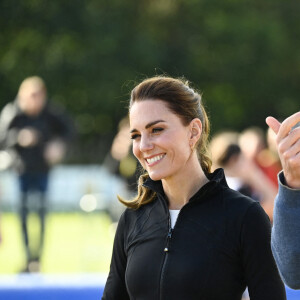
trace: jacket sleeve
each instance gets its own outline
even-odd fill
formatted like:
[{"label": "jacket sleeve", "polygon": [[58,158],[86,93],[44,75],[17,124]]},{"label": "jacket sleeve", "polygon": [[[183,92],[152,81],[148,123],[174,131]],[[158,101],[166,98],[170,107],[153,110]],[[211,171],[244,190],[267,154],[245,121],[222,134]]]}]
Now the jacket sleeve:
[{"label": "jacket sleeve", "polygon": [[300,289],[300,190],[291,189],[284,185],[284,177],[282,172],[278,175],[279,183],[279,191],[275,200],[274,215],[274,221],[272,231],[271,243],[273,254],[284,282],[292,289]]},{"label": "jacket sleeve", "polygon": [[17,110],[15,105],[13,104],[15,103],[8,103],[2,110],[0,114],[0,148],[3,149],[8,148],[14,146],[17,142],[17,130],[13,128],[10,128],[11,125],[13,121],[17,114]]},{"label": "jacket sleeve", "polygon": [[282,300],[286,299],[285,287],[281,279],[274,259],[272,254],[270,242],[271,238],[271,225],[268,217],[258,202],[254,202],[248,209],[243,221],[241,236],[241,247],[242,259],[245,277],[246,282],[251,300]]},{"label": "jacket sleeve", "polygon": [[126,231],[126,225],[125,218],[126,210],[122,215],[119,221],[115,237],[114,242],[112,257],[111,261],[110,270],[104,290],[103,297],[102,295],[102,300],[123,300],[130,299],[126,289],[125,278],[125,274],[127,259],[124,242],[125,242],[124,236]]}]

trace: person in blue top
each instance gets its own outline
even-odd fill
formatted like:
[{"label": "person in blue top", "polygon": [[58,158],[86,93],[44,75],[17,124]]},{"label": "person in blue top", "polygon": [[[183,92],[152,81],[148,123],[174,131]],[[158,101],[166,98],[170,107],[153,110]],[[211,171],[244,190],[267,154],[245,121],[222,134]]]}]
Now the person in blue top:
[{"label": "person in blue top", "polygon": [[283,170],[278,174],[279,186],[279,190],[275,202],[271,243],[273,254],[282,278],[287,286],[293,289],[300,289],[300,126],[300,111],[285,119],[282,123],[272,117],[268,117],[266,120],[267,125],[277,134],[276,141],[279,155],[282,165]]}]

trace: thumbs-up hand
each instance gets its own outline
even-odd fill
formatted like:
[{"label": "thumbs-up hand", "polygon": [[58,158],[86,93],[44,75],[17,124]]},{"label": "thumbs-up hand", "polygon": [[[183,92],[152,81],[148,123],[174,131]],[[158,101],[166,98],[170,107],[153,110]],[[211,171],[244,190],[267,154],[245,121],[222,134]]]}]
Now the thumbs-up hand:
[{"label": "thumbs-up hand", "polygon": [[286,119],[281,123],[273,117],[267,117],[266,122],[271,129],[275,132],[276,136],[276,140],[278,153],[280,158],[283,169],[285,179],[288,186],[295,189],[300,189],[300,127],[297,125],[300,125],[300,110]]}]

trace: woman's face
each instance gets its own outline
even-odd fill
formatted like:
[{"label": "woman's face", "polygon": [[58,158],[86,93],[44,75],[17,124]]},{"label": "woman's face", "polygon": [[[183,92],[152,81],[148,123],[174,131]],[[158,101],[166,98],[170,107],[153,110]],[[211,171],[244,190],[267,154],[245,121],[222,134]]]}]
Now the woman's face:
[{"label": "woman's face", "polygon": [[184,126],[180,118],[168,109],[166,103],[160,100],[142,100],[134,103],[130,110],[130,130],[133,141],[133,153],[147,172],[152,180],[157,180],[166,179],[181,173],[180,172],[187,166],[187,162],[191,154],[190,142],[191,138],[191,125]]}]

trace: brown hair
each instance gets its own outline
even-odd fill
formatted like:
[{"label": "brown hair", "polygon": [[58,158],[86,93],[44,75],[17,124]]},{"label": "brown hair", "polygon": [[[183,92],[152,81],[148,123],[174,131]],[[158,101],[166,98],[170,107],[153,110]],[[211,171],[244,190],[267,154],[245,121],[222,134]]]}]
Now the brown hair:
[{"label": "brown hair", "polygon": [[[161,100],[165,102],[170,110],[180,118],[184,126],[186,126],[195,118],[199,118],[202,123],[202,134],[196,146],[199,162],[205,174],[210,173],[212,164],[208,154],[208,140],[210,129],[209,121],[201,100],[201,95],[189,86],[189,82],[183,79],[178,79],[162,76],[156,76],[143,81],[132,90],[129,108],[129,112],[134,103],[138,101],[149,100]],[[134,199],[127,201],[118,196],[118,198],[125,206],[132,208],[139,208],[140,206],[150,202],[155,198],[155,193],[142,185],[149,176],[146,171],[138,180],[138,194]]]}]

